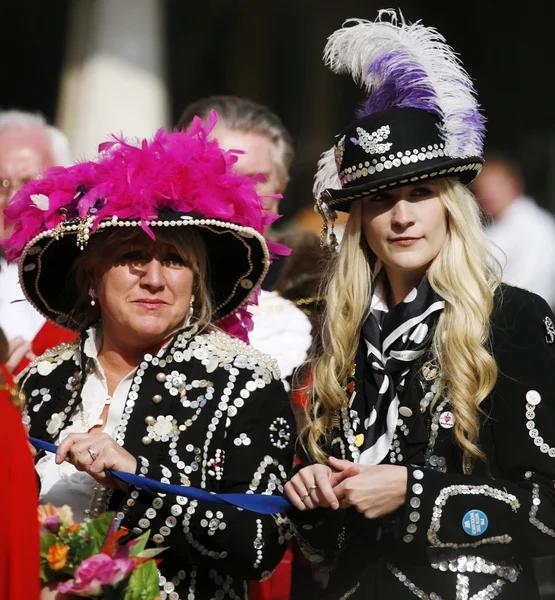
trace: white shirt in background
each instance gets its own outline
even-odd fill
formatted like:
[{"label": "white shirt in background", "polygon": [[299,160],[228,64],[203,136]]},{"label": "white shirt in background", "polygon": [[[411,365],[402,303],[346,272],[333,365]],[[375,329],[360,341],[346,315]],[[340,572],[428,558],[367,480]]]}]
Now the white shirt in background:
[{"label": "white shirt in background", "polygon": [[282,297],[276,292],[261,290],[258,306],[250,306],[249,310],[253,316],[253,329],[249,335],[250,344],[258,350],[276,359],[281,373],[281,377],[287,392],[290,388],[288,380],[296,368],[302,364],[307,357],[312,340],[311,323],[307,315],[289,300]]},{"label": "white shirt in background", "polygon": [[0,257],[0,327],[9,341],[21,335],[26,341],[32,341],[45,322],[45,318],[27,301],[19,284],[17,264],[13,263],[8,264],[4,259]]},{"label": "white shirt in background", "polygon": [[529,197],[521,196],[508,207],[500,218],[486,228],[486,233],[492,244],[491,249],[503,268],[503,282],[526,289],[543,297],[551,307],[555,307],[555,216],[541,207]]}]

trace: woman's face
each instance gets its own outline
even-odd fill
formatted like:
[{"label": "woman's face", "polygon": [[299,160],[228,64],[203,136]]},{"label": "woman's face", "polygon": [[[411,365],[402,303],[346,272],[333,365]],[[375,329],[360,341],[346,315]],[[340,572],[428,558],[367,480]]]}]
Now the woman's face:
[{"label": "woman's face", "polygon": [[134,239],[123,242],[115,248],[113,255],[102,261],[95,291],[97,295],[103,325],[104,335],[117,335],[120,343],[139,348],[151,348],[163,342],[184,325],[189,309],[193,286],[193,271],[187,263],[179,254],[174,246],[160,241],[153,241],[146,234],[142,233]]},{"label": "woman's face", "polygon": [[377,192],[362,201],[362,229],[367,242],[373,253],[381,260],[388,275],[405,276],[411,280],[418,279],[424,274],[443,246],[447,235],[447,220],[445,208],[439,197],[438,183],[430,181]]}]

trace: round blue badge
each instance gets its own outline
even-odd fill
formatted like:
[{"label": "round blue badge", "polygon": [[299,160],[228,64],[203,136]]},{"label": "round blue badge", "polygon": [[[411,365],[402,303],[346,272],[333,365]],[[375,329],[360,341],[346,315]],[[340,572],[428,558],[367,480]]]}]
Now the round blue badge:
[{"label": "round blue badge", "polygon": [[477,509],[474,509],[467,512],[462,519],[462,525],[465,532],[469,535],[474,536],[478,536],[484,533],[488,526],[488,519],[486,514],[482,511]]}]

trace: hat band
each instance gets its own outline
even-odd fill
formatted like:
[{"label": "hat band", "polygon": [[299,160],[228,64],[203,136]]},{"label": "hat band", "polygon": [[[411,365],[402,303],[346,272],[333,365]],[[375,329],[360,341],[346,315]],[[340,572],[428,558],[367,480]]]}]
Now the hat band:
[{"label": "hat band", "polygon": [[361,162],[356,165],[346,168],[339,172],[339,177],[342,187],[347,187],[350,182],[392,169],[437,158],[441,158],[445,156],[444,149],[444,144],[430,144],[426,149],[425,147],[393,153],[387,156],[383,155],[378,159],[375,158],[370,161]]}]

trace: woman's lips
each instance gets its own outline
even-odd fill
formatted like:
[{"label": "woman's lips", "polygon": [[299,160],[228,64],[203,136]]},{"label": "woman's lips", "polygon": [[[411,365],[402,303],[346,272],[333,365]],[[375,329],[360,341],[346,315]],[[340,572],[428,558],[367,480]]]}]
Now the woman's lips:
[{"label": "woman's lips", "polygon": [[421,238],[411,237],[403,237],[401,238],[395,238],[390,240],[391,243],[397,245],[397,246],[408,247],[413,245],[418,242]]},{"label": "woman's lips", "polygon": [[141,299],[133,301],[134,303],[139,305],[144,308],[151,310],[155,310],[160,308],[166,305],[167,303],[163,301],[159,300]]}]

